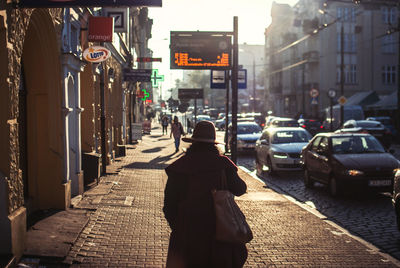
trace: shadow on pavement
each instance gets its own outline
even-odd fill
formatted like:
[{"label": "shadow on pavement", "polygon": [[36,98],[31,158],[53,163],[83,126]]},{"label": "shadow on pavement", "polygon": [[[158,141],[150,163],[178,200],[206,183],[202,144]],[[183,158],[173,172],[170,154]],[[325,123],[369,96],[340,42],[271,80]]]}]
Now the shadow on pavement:
[{"label": "shadow on pavement", "polygon": [[155,147],[157,148],[145,149],[147,150],[142,150],[143,153],[153,153],[158,152],[162,150],[162,148],[166,148],[164,147]]},{"label": "shadow on pavement", "polygon": [[176,155],[174,153],[164,156],[161,157],[159,156],[148,162],[135,162],[128,165],[124,166],[124,168],[139,169],[163,169],[165,168],[170,164],[164,163],[171,159],[179,157],[183,152]]}]

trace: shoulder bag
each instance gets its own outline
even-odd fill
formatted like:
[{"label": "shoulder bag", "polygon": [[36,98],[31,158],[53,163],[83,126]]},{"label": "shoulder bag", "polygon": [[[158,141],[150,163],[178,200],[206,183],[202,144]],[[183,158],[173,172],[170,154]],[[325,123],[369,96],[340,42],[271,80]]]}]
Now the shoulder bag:
[{"label": "shoulder bag", "polygon": [[234,199],[234,195],[228,190],[227,185],[227,180],[225,171],[223,169],[221,179],[221,190],[212,189],[212,194],[214,203],[216,219],[216,240],[218,241],[236,243],[244,244],[249,242],[253,239],[253,235],[251,230],[246,220],[244,215],[237,204]]}]

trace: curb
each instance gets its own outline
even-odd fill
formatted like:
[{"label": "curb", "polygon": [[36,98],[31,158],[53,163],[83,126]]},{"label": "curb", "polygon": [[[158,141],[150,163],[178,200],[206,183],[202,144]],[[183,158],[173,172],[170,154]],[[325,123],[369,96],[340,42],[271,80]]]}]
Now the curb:
[{"label": "curb", "polygon": [[[378,254],[388,262],[392,263],[398,267],[400,267],[400,261],[388,254],[383,252],[377,247],[358,236],[349,232],[347,229],[345,229],[336,223],[328,219],[328,217],[323,214],[316,209],[295,199],[294,197],[290,196],[286,193],[279,187],[272,183],[268,183],[268,188],[280,194],[285,198],[291,202],[295,204],[301,208],[311,213],[330,225],[334,228],[339,230],[342,233],[359,242],[368,248],[368,251],[372,254]],[[239,168],[249,175],[254,179],[265,184],[265,182],[256,175],[255,172],[252,172],[243,166],[239,166]]]}]

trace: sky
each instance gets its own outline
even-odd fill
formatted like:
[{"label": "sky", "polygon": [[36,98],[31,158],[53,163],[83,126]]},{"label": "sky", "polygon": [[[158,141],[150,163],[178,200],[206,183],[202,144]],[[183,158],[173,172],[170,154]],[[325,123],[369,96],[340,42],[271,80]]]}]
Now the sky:
[{"label": "sky", "polygon": [[[169,41],[170,31],[233,31],[233,17],[238,15],[238,23],[239,45],[244,43],[262,45],[264,44],[264,32],[266,27],[271,23],[270,10],[274,0],[174,0],[163,0],[163,7],[149,7],[149,18],[153,19],[152,37],[149,41],[149,48],[153,50],[153,58],[162,57],[162,63],[153,62],[153,69],[159,69],[159,74],[164,75],[165,80],[162,84],[162,88],[164,92],[168,89],[174,86],[174,80],[182,77],[182,70],[169,70]],[[285,3],[293,6],[299,0],[275,0],[278,3]]]}]

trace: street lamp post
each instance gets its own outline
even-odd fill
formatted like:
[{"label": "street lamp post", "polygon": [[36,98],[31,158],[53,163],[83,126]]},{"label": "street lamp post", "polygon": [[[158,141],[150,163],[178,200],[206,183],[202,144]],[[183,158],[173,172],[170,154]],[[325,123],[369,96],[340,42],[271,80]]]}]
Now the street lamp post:
[{"label": "street lamp post", "polygon": [[252,85],[253,89],[253,100],[252,111],[253,113],[256,112],[256,69],[255,56],[253,52],[252,51],[248,51],[243,49],[240,49],[241,52],[246,52],[252,55],[253,59],[252,63],[253,81]]}]

